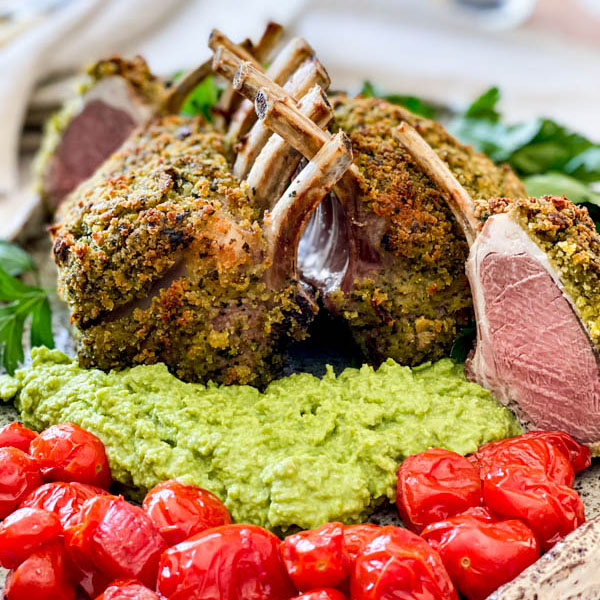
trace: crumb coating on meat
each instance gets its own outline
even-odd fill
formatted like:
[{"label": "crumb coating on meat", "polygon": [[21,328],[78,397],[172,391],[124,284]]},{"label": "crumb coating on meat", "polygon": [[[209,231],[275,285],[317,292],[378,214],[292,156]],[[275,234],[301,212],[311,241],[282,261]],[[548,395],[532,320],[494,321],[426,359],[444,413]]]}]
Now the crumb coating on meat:
[{"label": "crumb coating on meat", "polygon": [[477,203],[476,215],[484,221],[493,214],[504,213],[512,213],[532,239],[546,254],[572,302],[574,309],[582,321],[597,352],[600,352],[600,236],[586,208],[577,206],[564,197],[545,196],[540,198],[523,198],[519,199],[497,198]]},{"label": "crumb coating on meat", "polygon": [[59,221],[52,229],[54,258],[59,270],[59,291],[72,308],[72,319],[79,330],[79,354],[81,366],[107,369],[163,361],[182,379],[195,381],[212,379],[219,382],[263,384],[275,375],[281,362],[281,337],[303,337],[306,321],[312,314],[293,281],[280,290],[270,290],[265,284],[265,242],[243,189],[231,173],[222,136],[201,119],[171,116],[159,119],[136,133],[90,179],[82,184],[60,209]]},{"label": "crumb coating on meat", "polygon": [[494,165],[487,157],[457,142],[440,124],[415,115],[405,108],[377,99],[349,99],[341,97],[337,100],[334,129],[346,131],[352,141],[354,160],[365,180],[360,204],[362,213],[379,216],[383,224],[380,245],[387,255],[380,270],[368,277],[357,281],[350,293],[336,292],[331,298],[339,313],[346,318],[360,347],[371,360],[379,362],[389,356],[403,364],[417,364],[425,360],[434,360],[448,354],[458,327],[472,319],[472,299],[464,267],[468,252],[466,241],[448,206],[444,193],[440,192],[392,136],[391,131],[404,120],[413,126],[433,148],[474,198],[488,198],[500,195],[520,197],[526,194],[522,184],[508,167]]}]

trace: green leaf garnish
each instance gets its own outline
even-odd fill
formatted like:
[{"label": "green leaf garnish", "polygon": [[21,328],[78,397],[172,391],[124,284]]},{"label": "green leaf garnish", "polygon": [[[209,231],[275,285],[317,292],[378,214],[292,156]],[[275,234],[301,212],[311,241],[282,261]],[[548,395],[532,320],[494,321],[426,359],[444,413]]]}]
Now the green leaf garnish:
[{"label": "green leaf garnish", "polygon": [[35,265],[27,253],[18,246],[5,241],[0,240],[0,267],[7,273],[14,276],[27,272],[36,270]]},{"label": "green leaf garnish", "polygon": [[221,91],[216,84],[213,77],[209,76],[200,83],[189,95],[181,109],[181,114],[189,116],[203,115],[208,121],[212,121],[212,114],[211,109],[217,104]]},{"label": "green leaf garnish", "polygon": [[595,192],[587,185],[568,175],[562,173],[552,172],[530,176],[523,179],[529,195],[537,197],[548,195],[559,196],[564,195],[572,202],[576,204],[589,203],[600,206],[600,193]]},{"label": "green leaf garnish", "polygon": [[415,114],[432,119],[436,117],[436,112],[433,107],[418,97],[409,95],[386,94],[377,88],[369,81],[365,81],[359,94],[366,98],[373,97],[380,98],[394,104],[403,106]]},{"label": "green leaf garnish", "polygon": [[[0,363],[11,376],[24,358],[23,344],[22,342],[25,323],[31,316],[31,342],[32,346],[44,345],[50,348],[54,347],[51,323],[51,313],[46,291],[38,287],[25,284],[3,268],[4,264],[0,268]],[[31,271],[35,268],[30,260],[30,266],[25,269],[26,264],[20,255],[16,253],[20,258],[19,269]]]},{"label": "green leaf garnish", "polygon": [[474,324],[461,328],[458,332],[451,349],[450,356],[456,363],[464,363],[469,353],[473,347],[476,334],[476,326]]}]

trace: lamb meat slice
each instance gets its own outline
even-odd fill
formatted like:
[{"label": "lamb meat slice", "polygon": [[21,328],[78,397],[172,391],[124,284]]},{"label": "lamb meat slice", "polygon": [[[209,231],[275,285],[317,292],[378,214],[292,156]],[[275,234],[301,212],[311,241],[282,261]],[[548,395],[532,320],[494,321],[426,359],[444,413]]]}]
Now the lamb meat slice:
[{"label": "lamb meat slice", "polygon": [[[583,443],[596,446],[600,441],[600,370],[597,345],[593,341],[595,322],[580,313],[585,292],[575,295],[571,273],[589,255],[596,260],[588,262],[588,271],[598,270],[600,239],[588,215],[564,199],[547,198],[483,203],[478,208],[444,164],[414,129],[404,123],[395,134],[436,185],[447,193],[450,204],[470,236],[477,232],[471,244],[466,270],[473,296],[477,326],[477,348],[465,366],[469,377],[494,393],[498,400],[514,409],[524,425],[541,429],[566,431]],[[487,217],[482,228],[476,217],[484,212]],[[564,257],[566,252],[572,258],[557,265],[557,257]],[[551,235],[553,224],[558,233],[553,241]]]}]

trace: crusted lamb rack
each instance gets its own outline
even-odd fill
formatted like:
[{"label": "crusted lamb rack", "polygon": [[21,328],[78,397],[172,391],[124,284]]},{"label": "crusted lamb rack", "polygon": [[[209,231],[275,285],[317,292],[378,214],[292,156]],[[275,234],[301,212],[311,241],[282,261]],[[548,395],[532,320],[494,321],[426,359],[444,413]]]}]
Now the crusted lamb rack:
[{"label": "crusted lamb rack", "polygon": [[475,203],[437,155],[413,128],[403,123],[394,134],[438,188],[447,194],[448,201],[471,246],[466,269],[473,294],[477,327],[476,352],[469,358],[466,368],[470,377],[493,392],[500,401],[511,405],[526,425],[542,429],[566,431],[582,442],[595,446],[595,451],[600,450],[600,372],[598,359],[600,350],[600,237],[586,209],[579,208],[563,197],[549,197],[522,199],[497,199]]},{"label": "crusted lamb rack", "polygon": [[296,247],[310,214],[353,160],[349,140],[342,132],[333,138],[294,179],[266,219],[254,220],[245,195],[245,188],[232,176],[226,157],[223,137],[201,120],[170,116],[157,120],[131,137],[102,167],[70,196],[61,212],[61,220],[52,230],[61,293],[72,307],[72,318],[79,331],[79,356],[81,364],[105,369],[163,361],[182,379],[263,385],[279,372],[284,347],[291,339],[301,339],[317,309],[312,296],[299,281],[296,268]]},{"label": "crusted lamb rack", "polygon": [[[467,247],[463,233],[446,204],[445,195],[432,187],[427,177],[415,167],[407,153],[391,136],[390,130],[402,120],[408,120],[422,131],[477,196],[524,195],[524,188],[510,170],[496,167],[489,159],[458,143],[438,124],[416,116],[404,109],[375,99],[338,99],[332,130],[343,130],[350,135],[353,144],[354,164],[334,187],[334,193],[319,206],[300,244],[299,263],[303,278],[321,291],[327,309],[347,322],[356,341],[368,360],[377,363],[390,356],[403,364],[414,364],[446,355],[459,327],[471,319],[471,297],[464,271]],[[276,133],[261,150],[248,176],[248,181],[260,181],[265,172],[279,164],[281,186],[293,168],[284,166],[288,160],[299,160],[300,155],[310,159],[328,139],[330,134],[311,121],[310,108],[294,101],[260,69],[221,46],[215,53],[214,70],[232,82],[235,89],[255,103],[259,119]],[[277,197],[281,187],[263,186],[253,198],[259,207],[268,207]],[[284,139],[289,141],[293,149],[286,146]]]},{"label": "crusted lamb rack", "polygon": [[[89,177],[102,162],[123,143],[135,128],[147,122],[156,115],[177,114],[190,92],[211,73],[211,61],[207,61],[189,73],[174,85],[170,87],[152,74],[141,56],[131,60],[115,57],[94,63],[87,71],[87,79],[82,86],[81,93],[72,99],[49,121],[36,166],[39,193],[50,210],[54,211],[66,196],[80,183]],[[260,61],[266,60],[274,48],[282,32],[282,26],[269,22],[262,37],[255,46],[248,39],[238,45],[229,42],[228,47],[245,60],[255,57]],[[217,107],[220,115],[227,118],[237,107],[236,96],[229,87],[224,92]]]}]

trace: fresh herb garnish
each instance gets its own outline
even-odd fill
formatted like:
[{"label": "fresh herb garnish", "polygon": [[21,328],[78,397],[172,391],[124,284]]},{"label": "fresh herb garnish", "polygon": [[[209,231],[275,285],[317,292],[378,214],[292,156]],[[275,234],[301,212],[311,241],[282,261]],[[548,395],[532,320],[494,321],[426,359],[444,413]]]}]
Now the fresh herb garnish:
[{"label": "fresh herb garnish", "polygon": [[394,104],[403,106],[415,114],[431,119],[435,118],[436,114],[436,110],[429,104],[417,97],[409,95],[387,94],[383,92],[369,81],[365,81],[360,92],[364,98],[375,97],[380,98]]},{"label": "fresh herb garnish", "polygon": [[200,83],[189,95],[181,109],[182,115],[190,116],[203,115],[208,121],[212,121],[212,114],[211,109],[217,104],[221,91],[216,84],[213,77],[209,76]]},{"label": "fresh herb garnish", "polygon": [[51,311],[46,291],[38,287],[25,284],[15,276],[28,271],[35,271],[34,264],[24,251],[14,245],[2,242],[0,248],[0,364],[12,375],[24,358],[22,339],[25,323],[31,316],[30,333],[32,347],[44,345],[51,349],[55,346],[52,332]]},{"label": "fresh herb garnish", "polygon": [[456,363],[464,363],[469,353],[473,347],[473,345],[476,335],[476,328],[475,323],[459,330],[451,348],[450,356]]}]

